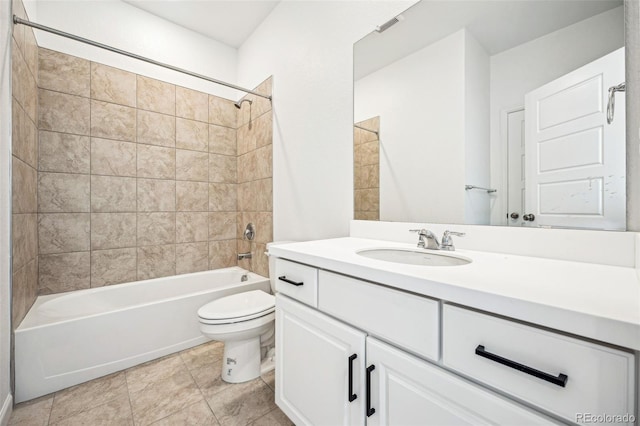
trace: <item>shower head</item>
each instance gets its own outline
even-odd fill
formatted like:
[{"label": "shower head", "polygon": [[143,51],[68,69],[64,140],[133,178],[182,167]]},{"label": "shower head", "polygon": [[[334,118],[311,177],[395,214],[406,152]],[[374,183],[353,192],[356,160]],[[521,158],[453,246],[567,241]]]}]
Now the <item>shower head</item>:
[{"label": "shower head", "polygon": [[381,25],[376,27],[375,31],[379,33],[381,33],[385,31],[390,28],[390,27],[403,20],[404,20],[404,16],[402,15],[397,15],[397,16],[393,18]]},{"label": "shower head", "polygon": [[234,103],[235,107],[239,109],[241,108],[241,104],[244,102],[249,102],[250,106],[252,104],[252,100],[248,99],[242,99]]}]

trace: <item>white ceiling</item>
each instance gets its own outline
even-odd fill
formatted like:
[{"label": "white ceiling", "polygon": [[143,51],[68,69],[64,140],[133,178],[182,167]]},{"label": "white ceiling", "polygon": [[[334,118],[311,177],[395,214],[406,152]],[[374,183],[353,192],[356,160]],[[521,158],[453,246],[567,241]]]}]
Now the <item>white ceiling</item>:
[{"label": "white ceiling", "polygon": [[129,4],[188,29],[192,30],[237,49],[245,41],[270,13],[280,1],[256,0],[155,0],[122,0]]},{"label": "white ceiling", "polygon": [[622,0],[464,0],[458,1],[436,0],[424,0],[402,13],[404,19],[382,33],[373,32],[354,45],[354,72],[356,80],[465,27],[473,34],[489,55],[493,55],[608,10],[622,5]]}]

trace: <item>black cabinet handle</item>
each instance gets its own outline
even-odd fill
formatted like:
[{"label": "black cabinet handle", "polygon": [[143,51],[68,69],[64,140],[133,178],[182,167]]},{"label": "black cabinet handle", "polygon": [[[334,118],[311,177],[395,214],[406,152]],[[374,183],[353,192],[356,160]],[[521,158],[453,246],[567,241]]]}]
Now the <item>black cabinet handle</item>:
[{"label": "black cabinet handle", "polygon": [[375,369],[375,365],[371,365],[366,368],[366,414],[368,418],[375,413],[375,408],[371,408],[371,372]]},{"label": "black cabinet handle", "polygon": [[349,376],[348,385],[348,399],[350,403],[356,399],[357,399],[357,395],[353,392],[353,361],[357,358],[357,354],[354,354],[348,357],[348,378]]},{"label": "black cabinet handle", "polygon": [[568,380],[568,376],[564,374],[560,373],[557,377],[552,375],[530,367],[486,351],[484,345],[478,345],[475,350],[475,354],[506,366],[517,370],[554,384],[558,386],[565,387]]},{"label": "black cabinet handle", "polygon": [[291,284],[295,286],[301,286],[305,283],[301,282],[297,282],[287,279],[285,275],[278,277],[278,279],[287,283]]}]

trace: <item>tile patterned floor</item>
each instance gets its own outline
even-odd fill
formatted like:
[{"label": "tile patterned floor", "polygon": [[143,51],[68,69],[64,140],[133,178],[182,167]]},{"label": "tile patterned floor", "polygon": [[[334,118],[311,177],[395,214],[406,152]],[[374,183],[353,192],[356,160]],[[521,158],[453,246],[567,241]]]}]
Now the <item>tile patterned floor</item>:
[{"label": "tile patterned floor", "polygon": [[220,375],[223,347],[221,342],[211,342],[156,360],[17,405],[8,425],[60,425],[156,425],[171,426],[175,425],[264,426],[286,426],[293,425],[274,403],[274,385],[275,379],[273,371],[255,380],[240,384],[230,384],[223,382]]}]

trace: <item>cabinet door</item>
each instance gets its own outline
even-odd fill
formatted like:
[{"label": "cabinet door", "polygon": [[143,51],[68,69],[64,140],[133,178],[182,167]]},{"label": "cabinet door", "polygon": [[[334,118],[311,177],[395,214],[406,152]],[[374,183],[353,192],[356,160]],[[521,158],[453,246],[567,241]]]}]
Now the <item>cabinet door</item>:
[{"label": "cabinet door", "polygon": [[364,391],[365,335],[366,334],[277,293],[276,303],[276,403],[289,418],[297,425],[364,425]]},{"label": "cabinet door", "polygon": [[468,425],[499,424],[512,425],[555,424],[551,420],[517,404],[483,389],[444,370],[372,338],[367,338],[366,348],[367,354],[367,365],[376,367],[369,373],[371,390],[371,408],[376,411],[367,418],[367,426],[380,425]]}]

